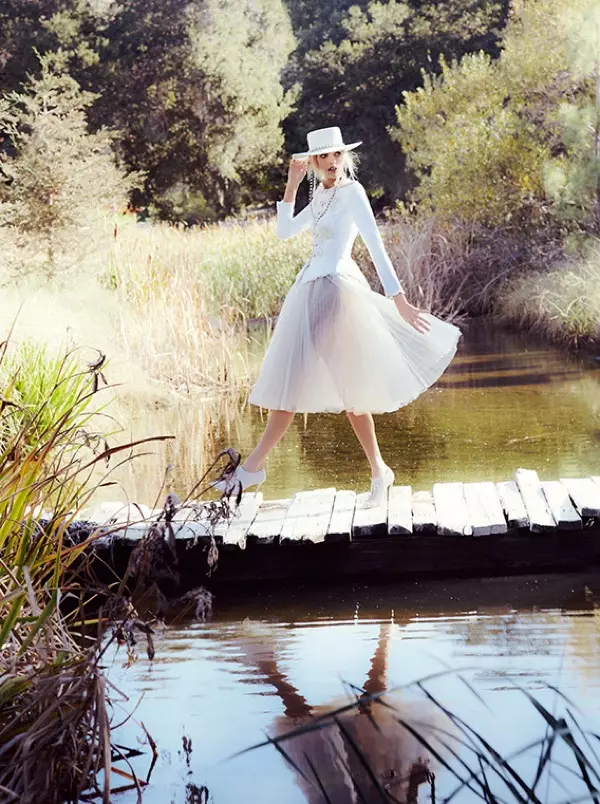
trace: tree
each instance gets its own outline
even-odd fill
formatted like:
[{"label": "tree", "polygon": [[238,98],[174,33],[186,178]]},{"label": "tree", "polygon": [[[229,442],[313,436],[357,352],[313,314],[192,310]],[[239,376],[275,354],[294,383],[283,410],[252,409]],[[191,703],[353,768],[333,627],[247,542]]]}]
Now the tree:
[{"label": "tree", "polygon": [[468,52],[482,50],[496,55],[499,32],[507,14],[507,0],[454,0],[442,4],[425,0],[391,0],[354,6],[342,15],[334,13],[332,36],[315,49],[296,53],[288,78],[290,84],[295,81],[301,85],[302,93],[295,113],[286,126],[291,150],[302,148],[306,130],[339,123],[351,140],[363,140],[361,176],[373,194],[383,194],[389,201],[402,195],[406,185],[403,156],[398,144],[391,139],[387,130],[395,121],[394,108],[401,99],[403,91],[412,90],[421,85],[423,68],[436,69],[440,57],[457,58]]},{"label": "tree", "polygon": [[65,61],[59,53],[40,57],[40,77],[32,77],[22,92],[13,92],[0,97],[0,126],[9,137],[9,150],[0,156],[0,226],[4,227],[5,238],[11,231],[20,235],[24,243],[35,242],[36,252],[44,251],[44,266],[49,274],[53,274],[58,250],[66,232],[82,228],[104,208],[122,206],[130,188],[130,183],[117,167],[111,147],[113,137],[110,132],[102,129],[93,134],[88,131],[86,114],[95,96],[82,91],[76,81],[64,72]]},{"label": "tree", "polygon": [[90,71],[90,84],[105,89],[94,107],[95,119],[121,131],[120,150],[130,168],[145,171],[146,181],[135,202],[146,204],[155,202],[164,216],[193,220],[232,213],[249,199],[245,185],[251,181],[259,186],[261,173],[278,157],[282,143],[280,123],[290,109],[290,96],[284,92],[279,76],[294,44],[288,16],[280,0],[132,0],[112,6],[104,33],[106,42],[97,71]]},{"label": "tree", "polygon": [[448,65],[442,59],[440,76],[426,76],[423,88],[404,95],[404,104],[397,107],[398,125],[395,134],[420,182],[414,196],[442,216],[519,229],[566,218],[584,225],[590,221],[597,202],[599,158],[597,151],[600,126],[599,111],[594,102],[598,64],[598,44],[593,44],[600,26],[600,13],[592,0],[532,0],[515,11],[505,32],[501,57],[494,62],[482,54],[467,56]]},{"label": "tree", "polygon": [[30,75],[39,74],[40,66],[38,55],[61,50],[67,61],[71,73],[97,61],[98,33],[96,15],[90,3],[84,0],[4,0],[0,5],[0,92],[20,91]]}]

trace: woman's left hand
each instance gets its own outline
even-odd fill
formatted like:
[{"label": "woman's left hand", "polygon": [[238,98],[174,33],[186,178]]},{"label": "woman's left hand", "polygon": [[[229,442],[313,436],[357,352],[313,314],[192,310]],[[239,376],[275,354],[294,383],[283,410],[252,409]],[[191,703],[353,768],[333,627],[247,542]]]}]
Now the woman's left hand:
[{"label": "woman's left hand", "polygon": [[425,335],[431,328],[430,324],[425,316],[425,312],[408,302],[404,293],[400,293],[393,297],[393,301],[400,315],[418,332]]}]

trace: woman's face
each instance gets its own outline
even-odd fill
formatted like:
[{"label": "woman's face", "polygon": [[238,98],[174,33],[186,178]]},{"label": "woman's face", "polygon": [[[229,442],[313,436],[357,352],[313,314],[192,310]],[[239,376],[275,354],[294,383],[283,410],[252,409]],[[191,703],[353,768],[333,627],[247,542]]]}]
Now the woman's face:
[{"label": "woman's face", "polygon": [[317,155],[316,160],[318,169],[322,172],[325,178],[325,182],[333,184],[337,179],[341,177],[342,165],[342,151],[336,151]]}]

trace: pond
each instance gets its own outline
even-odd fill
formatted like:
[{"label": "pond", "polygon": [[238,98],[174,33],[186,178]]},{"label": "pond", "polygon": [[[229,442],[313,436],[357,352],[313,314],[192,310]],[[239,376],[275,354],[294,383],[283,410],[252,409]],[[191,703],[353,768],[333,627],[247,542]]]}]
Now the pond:
[{"label": "pond", "polygon": [[[118,722],[142,697],[134,715],[116,734],[117,743],[132,746],[144,743],[140,720],[157,742],[158,756],[143,802],[204,802],[201,787],[207,786],[212,804],[314,804],[323,800],[271,745],[231,758],[252,745],[308,721],[348,700],[348,683],[373,691],[405,685],[441,671],[425,685],[429,692],[488,738],[503,752],[509,752],[544,734],[544,722],[522,691],[533,693],[553,712],[563,705],[551,683],[583,708],[588,725],[600,726],[600,642],[595,600],[600,600],[600,583],[593,572],[588,575],[419,582],[370,587],[356,585],[313,591],[292,588],[285,593],[258,589],[251,599],[216,599],[214,619],[207,623],[174,623],[159,631],[154,662],[142,657],[127,669],[123,652],[108,655],[110,680],[129,697],[114,715]],[[508,479],[519,466],[537,469],[543,479],[598,473],[600,462],[600,366],[593,357],[577,358],[477,319],[466,327],[458,356],[439,384],[407,409],[377,419],[381,447],[401,482],[422,490],[437,481]],[[171,487],[185,494],[198,481],[203,463],[225,445],[249,452],[264,424],[260,411],[224,398],[211,405],[187,405],[176,411],[153,411],[138,418],[135,435],[170,431],[180,437],[166,449],[127,469],[138,500],[150,502],[169,461]],[[299,490],[331,486],[361,490],[368,487],[368,471],[344,416],[297,416],[291,431],[271,458],[264,492],[267,499],[288,496]],[[402,778],[423,756],[423,748],[382,725],[379,740],[366,713],[352,720],[351,731],[377,773],[392,781]],[[397,716],[431,730],[442,717],[439,709],[414,686],[388,693]],[[318,771],[331,773],[330,746],[309,735],[288,753],[306,767],[304,752],[313,752]],[[329,779],[335,790],[334,804],[361,801],[349,792],[344,768]],[[573,800],[557,783],[545,781],[539,799],[545,803]],[[453,787],[453,780],[434,762],[438,801]],[[142,744],[144,755],[132,761],[137,773],[144,777],[150,764],[150,748]],[[422,784],[415,802],[431,801],[429,785]],[[535,761],[527,756],[520,765],[532,777]],[[480,799],[463,789],[458,804]],[[127,804],[137,796],[126,791],[115,799]]]},{"label": "pond", "polygon": [[[484,319],[475,319],[465,326],[457,356],[439,382],[407,408],[375,418],[382,453],[396,473],[396,482],[427,490],[437,481],[509,480],[518,467],[536,469],[544,480],[597,473],[600,462],[600,362],[593,357],[579,358],[497,326]],[[209,401],[187,402],[176,409],[141,411],[133,426],[133,435],[174,434],[177,440],[164,447],[149,447],[154,454],[128,466],[124,485],[136,501],[150,503],[159,490],[167,465],[171,466],[169,486],[182,495],[190,491],[201,478],[203,466],[214,458],[220,448],[232,446],[245,455],[252,449],[264,427],[264,413],[241,400],[224,397]],[[370,472],[345,415],[321,414],[296,417],[290,430],[269,460],[267,479],[262,488],[266,499],[285,498],[300,490],[331,487],[368,490]],[[256,338],[254,351],[257,362],[264,348],[264,338]]]},{"label": "pond", "polygon": [[[130,698],[116,709],[117,722],[141,699],[134,716],[114,736],[118,744],[142,748],[144,754],[132,762],[137,773],[144,778],[150,766],[151,750],[138,742],[144,737],[138,722],[142,721],[156,742],[159,756],[143,798],[147,804],[184,804],[204,800],[191,794],[206,785],[212,804],[320,804],[324,801],[271,745],[232,757],[270,735],[277,736],[351,699],[344,683],[375,690],[402,685],[442,672],[425,684],[428,691],[506,754],[544,735],[544,721],[524,696],[523,690],[536,696],[550,711],[560,710],[558,695],[546,685],[553,684],[586,712],[578,718],[597,728],[600,724],[600,634],[594,600],[599,578],[591,575],[414,583],[374,588],[333,588],[319,593],[296,589],[280,595],[258,591],[251,601],[218,601],[211,623],[172,624],[158,634],[155,661],[146,660],[140,643],[138,662],[124,669],[125,653],[109,652],[109,679]],[[354,727],[375,772],[406,771],[407,762],[425,751],[410,744],[404,731],[376,733],[366,714]],[[391,693],[388,700],[398,714],[421,730],[427,721],[450,728],[440,711],[411,688]],[[328,775],[328,762],[322,742],[306,736],[298,747],[290,743],[287,750],[297,762],[304,751],[313,751],[320,774]],[[456,783],[434,760],[438,804]],[[335,775],[329,778],[337,804],[358,801]],[[545,785],[540,793],[543,804],[574,799]],[[530,755],[520,764],[523,775],[533,779],[536,764]],[[428,785],[421,785],[417,802],[431,802]],[[122,803],[137,801],[133,791],[115,797]],[[464,790],[458,804],[480,800]],[[390,758],[390,745],[399,753]]]}]

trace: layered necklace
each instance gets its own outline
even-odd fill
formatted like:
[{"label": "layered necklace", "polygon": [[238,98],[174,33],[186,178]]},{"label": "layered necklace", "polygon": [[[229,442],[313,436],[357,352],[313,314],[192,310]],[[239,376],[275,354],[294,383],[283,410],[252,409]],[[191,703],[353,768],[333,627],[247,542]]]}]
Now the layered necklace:
[{"label": "layered necklace", "polygon": [[329,209],[334,199],[337,192],[338,185],[336,183],[333,187],[333,191],[319,210],[315,210],[316,191],[315,187],[316,183],[316,178],[314,172],[311,177],[310,195],[311,197],[309,202],[313,218],[313,226],[316,226],[321,219],[322,219]]}]

